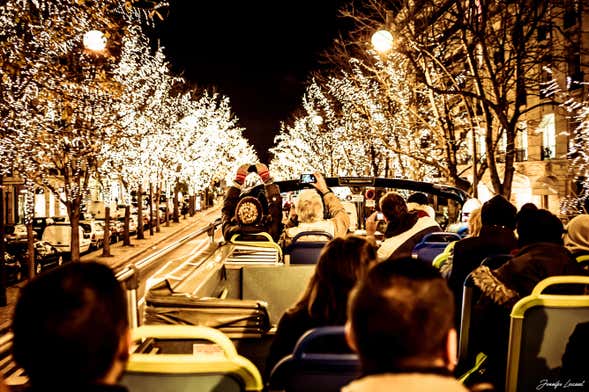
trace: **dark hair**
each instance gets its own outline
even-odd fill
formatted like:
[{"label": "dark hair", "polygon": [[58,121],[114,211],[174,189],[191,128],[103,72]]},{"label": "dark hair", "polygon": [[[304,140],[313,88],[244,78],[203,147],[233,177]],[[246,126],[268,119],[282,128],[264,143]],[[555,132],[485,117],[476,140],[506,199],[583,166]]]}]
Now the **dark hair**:
[{"label": "dark hair", "polygon": [[509,202],[506,198],[501,195],[497,195],[484,203],[481,209],[481,221],[484,226],[494,225],[501,226],[511,229],[515,229],[516,215],[517,210],[515,206]]},{"label": "dark hair", "polygon": [[[33,386],[59,385],[65,381],[74,385],[82,385],[96,382],[105,376],[111,368],[119,351],[121,339],[129,328],[124,290],[108,266],[94,262],[71,263],[47,272],[31,280],[22,290],[15,309],[12,325],[14,335],[12,351],[15,361],[25,370]],[[59,354],[60,360],[55,358]]]},{"label": "dark hair", "polygon": [[443,356],[446,346],[448,332],[453,328],[454,304],[452,294],[438,270],[430,265],[406,258],[380,262],[370,269],[366,277],[358,283],[350,295],[348,306],[348,316],[365,375],[392,372],[400,372],[417,364],[430,363],[435,359]]},{"label": "dark hair", "polygon": [[519,247],[534,243],[543,242],[547,242],[559,244],[565,244],[562,236],[564,233],[564,227],[560,219],[549,211],[544,209],[538,209],[534,210],[528,210],[521,214],[519,218],[517,228]]},{"label": "dark hair", "polygon": [[428,198],[425,194],[420,192],[418,192],[411,194],[407,199],[407,203],[413,202],[421,205],[425,205],[429,204]]},{"label": "dark hair", "polygon": [[363,277],[371,264],[376,261],[376,250],[373,243],[361,236],[349,235],[345,237],[337,237],[326,244],[321,253],[314,272],[300,300],[287,311],[294,312],[305,309],[312,318],[324,324],[343,325],[346,320],[346,304],[349,293],[359,279]]},{"label": "dark hair", "polygon": [[380,198],[379,203],[380,209],[389,222],[384,237],[389,238],[404,232],[414,226],[418,219],[418,213],[415,211],[408,211],[406,203],[402,196],[394,192],[388,192]]}]

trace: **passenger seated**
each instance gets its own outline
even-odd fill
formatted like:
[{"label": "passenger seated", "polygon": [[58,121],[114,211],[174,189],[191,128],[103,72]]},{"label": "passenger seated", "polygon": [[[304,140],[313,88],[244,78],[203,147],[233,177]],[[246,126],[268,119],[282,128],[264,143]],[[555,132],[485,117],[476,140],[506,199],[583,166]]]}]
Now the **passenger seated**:
[{"label": "passenger seated", "polygon": [[266,232],[277,242],[282,232],[282,200],[278,185],[274,184],[273,180],[266,165],[259,163],[254,165],[246,164],[239,166],[233,184],[226,192],[222,212],[222,230],[225,240],[229,241],[236,234],[246,234]]},{"label": "passenger seated", "polygon": [[589,214],[582,214],[575,217],[567,224],[564,239],[565,246],[573,255],[576,259],[585,269],[589,269]]},{"label": "passenger seated", "polygon": [[417,192],[410,195],[407,199],[407,207],[409,211],[416,210],[422,217],[424,212],[426,214],[435,220],[436,216],[434,208],[429,204],[429,200],[425,194],[420,192]]},{"label": "passenger seated", "polygon": [[491,382],[498,386],[503,386],[509,331],[509,314],[514,304],[520,299],[530,294],[535,286],[542,280],[550,276],[567,275],[587,275],[563,244],[562,236],[564,229],[561,221],[549,211],[542,209],[536,210],[528,210],[519,217],[517,230],[520,248],[510,260],[497,269],[491,270],[486,266],[481,266],[474,270],[472,274],[475,285],[481,290],[482,296],[474,310],[473,319],[474,337],[473,342],[474,352],[485,352],[489,357],[488,373]]},{"label": "passenger seated", "polygon": [[[316,182],[310,184],[316,189],[305,189],[300,192],[295,202],[295,207],[290,209],[289,216],[281,242],[282,247],[287,247],[295,236],[301,232],[312,231],[321,231],[329,233],[332,237],[345,236],[348,232],[350,221],[349,217],[344,207],[338,198],[328,187],[322,174],[317,171],[315,174]],[[324,220],[324,204],[328,217]],[[304,237],[308,240],[317,240],[314,238]],[[320,237],[321,241],[326,237]]]},{"label": "passenger seated", "polygon": [[69,263],[35,277],[22,290],[15,308],[12,326],[14,336],[12,350],[14,361],[24,369],[30,383],[31,391],[126,391],[125,387],[117,384],[128,362],[131,337],[128,321],[126,297],[122,287],[109,267],[96,262]]},{"label": "passenger seated", "polygon": [[[389,258],[399,258],[410,257],[412,251],[416,244],[420,242],[426,234],[441,231],[441,229],[433,217],[431,217],[426,213],[421,214],[416,211],[409,211],[405,202],[402,196],[394,192],[389,192],[382,196],[379,202],[379,206],[387,225],[385,233],[385,238],[378,250],[378,260],[383,261]],[[366,219],[366,232],[368,236],[374,237],[377,226],[377,212],[375,212]]]},{"label": "passenger seated", "polygon": [[350,295],[348,306],[348,320],[346,324],[346,337],[349,345],[359,354],[363,376],[342,388],[342,392],[385,391],[468,391],[452,375],[456,360],[457,333],[453,326],[454,308],[452,294],[445,281],[433,266],[407,258],[396,260],[388,260],[372,267],[365,278],[360,280]]},{"label": "passenger seated", "polygon": [[349,235],[345,237],[338,237],[328,242],[323,249],[309,282],[301,298],[295,305],[288,309],[278,322],[276,334],[270,349],[265,368],[268,375],[279,360],[292,352],[298,339],[308,330],[316,327],[334,325],[344,325],[346,318],[346,303],[348,294],[357,280],[363,276],[371,264],[376,261],[376,252],[373,243],[361,236]]}]

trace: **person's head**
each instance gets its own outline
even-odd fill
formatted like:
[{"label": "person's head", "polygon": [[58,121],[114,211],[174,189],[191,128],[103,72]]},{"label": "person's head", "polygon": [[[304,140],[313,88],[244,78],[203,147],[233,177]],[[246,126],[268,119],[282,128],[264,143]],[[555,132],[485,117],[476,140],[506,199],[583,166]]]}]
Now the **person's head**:
[{"label": "person's head", "polygon": [[501,195],[497,195],[484,203],[481,209],[481,220],[483,226],[492,226],[490,225],[501,226],[513,230],[515,229],[516,214],[517,208]]},{"label": "person's head", "polygon": [[408,209],[405,201],[403,197],[397,193],[393,192],[387,192],[380,198],[379,203],[380,209],[387,221],[391,222],[395,222],[408,213]]},{"label": "person's head", "polygon": [[478,199],[474,198],[469,198],[463,205],[461,211],[461,221],[465,223],[468,222],[471,212],[482,207],[482,203]]},{"label": "person's head", "polygon": [[376,250],[372,242],[363,237],[354,235],[349,235],[345,237],[337,237],[327,243],[323,249],[316,264],[315,270],[301,298],[292,310],[306,309],[309,315],[315,319],[332,324],[343,324],[346,318],[346,305],[348,294],[357,281],[364,276],[368,268],[377,260]]},{"label": "person's head", "polygon": [[12,351],[16,363],[21,366],[29,377],[31,384],[46,387],[56,384],[65,384],[76,385],[94,383],[114,384],[121,375],[129,355],[129,327],[125,294],[123,289],[108,266],[93,262],[71,263],[47,272],[32,279],[22,290],[15,308],[12,325],[14,335]]},{"label": "person's head", "polygon": [[407,199],[407,203],[415,203],[421,205],[425,205],[429,204],[429,200],[425,194],[420,192],[418,192],[411,194]]},{"label": "person's head", "polygon": [[481,216],[481,210],[479,207],[478,209],[472,210],[469,215],[468,222],[468,236],[473,237],[475,237],[479,235],[482,227]]},{"label": "person's head", "polygon": [[310,223],[322,220],[324,211],[323,202],[321,197],[315,189],[304,189],[299,194],[295,203],[295,207],[299,222],[304,223]]},{"label": "person's head", "polygon": [[573,253],[584,253],[589,252],[589,214],[582,214],[575,217],[567,224],[564,239],[564,244],[567,249]]},{"label": "person's head", "polygon": [[530,209],[520,214],[517,227],[518,241],[520,247],[539,242],[547,242],[559,244],[563,244],[562,236],[564,232],[564,228],[561,220],[549,211],[544,209]]},{"label": "person's head", "polygon": [[350,295],[348,303],[348,320],[346,326],[346,336],[349,344],[359,355],[364,375],[401,372],[409,369],[425,369],[435,367],[444,367],[451,371],[454,366],[456,358],[456,332],[453,325],[454,301],[446,282],[433,266],[408,258],[380,262],[371,268],[365,278],[359,281]]}]

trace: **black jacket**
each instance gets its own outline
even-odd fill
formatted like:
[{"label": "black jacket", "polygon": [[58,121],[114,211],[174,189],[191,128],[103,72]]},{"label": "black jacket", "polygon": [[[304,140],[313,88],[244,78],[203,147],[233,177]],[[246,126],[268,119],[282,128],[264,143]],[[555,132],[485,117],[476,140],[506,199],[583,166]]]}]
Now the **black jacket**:
[{"label": "black jacket", "polygon": [[[264,190],[268,205],[267,207],[268,211],[261,229],[271,235],[276,243],[279,239],[283,228],[282,219],[282,199],[278,185],[273,183],[264,186]],[[231,186],[226,192],[222,209],[222,230],[225,240],[230,240],[233,235],[243,231],[235,219],[235,210],[240,199],[241,190],[237,187]]]},{"label": "black jacket", "polygon": [[[473,352],[484,352],[489,356],[488,373],[491,380],[496,385],[503,385],[507,354],[510,320],[509,315],[514,304],[520,299],[530,294],[535,286],[542,280],[550,276],[567,275],[587,275],[568,250],[561,245],[553,243],[542,242],[525,246],[516,253],[513,258],[496,270],[490,270],[485,266],[478,267],[473,273],[474,284],[482,291],[481,297],[472,314],[473,341]],[[568,286],[551,288],[550,293],[569,292],[580,288]]]},{"label": "black jacket", "polygon": [[483,259],[490,256],[500,254],[509,254],[518,246],[514,231],[508,228],[497,226],[483,226],[478,237],[469,237],[458,241],[454,246],[452,260],[452,268],[449,274],[448,281],[449,286],[455,297],[455,310],[457,325],[458,327],[460,311],[462,304],[463,285],[465,280],[469,273],[479,266]]}]

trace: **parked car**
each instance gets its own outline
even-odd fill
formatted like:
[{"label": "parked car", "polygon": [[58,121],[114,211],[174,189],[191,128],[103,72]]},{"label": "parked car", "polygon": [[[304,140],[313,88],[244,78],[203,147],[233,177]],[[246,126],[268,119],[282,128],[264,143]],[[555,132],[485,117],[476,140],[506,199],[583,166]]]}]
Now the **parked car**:
[{"label": "parked car", "polygon": [[51,225],[55,223],[54,219],[50,217],[34,217],[33,220],[32,225],[33,229],[36,234],[35,235],[37,239],[41,239],[44,230],[46,226]]},{"label": "parked car", "polygon": [[4,285],[10,285],[15,284],[22,280],[22,267],[19,261],[14,254],[5,249],[3,263],[4,272],[5,276],[5,280]]},{"label": "parked car", "polygon": [[[129,234],[132,234],[137,232],[137,215],[130,215],[129,222]],[[123,232],[124,230],[124,217],[120,217],[122,218],[118,218],[118,221],[122,223],[123,227]]]},{"label": "parked car", "polygon": [[80,221],[79,224],[82,228],[87,235],[88,233],[91,242],[90,247],[92,249],[97,249],[103,246],[104,238],[104,226],[99,221],[93,220],[88,221]]},{"label": "parked car", "polygon": [[[64,253],[71,253],[71,225],[61,223],[47,226],[44,231],[41,240],[46,241]],[[79,228],[79,244],[80,254],[88,251],[90,247],[91,242],[89,234],[85,233],[81,226]]]},{"label": "parked car", "polygon": [[[35,273],[38,274],[46,270],[63,264],[65,255],[47,241],[35,241],[33,247],[35,262]],[[28,271],[28,242],[26,240],[10,242],[6,246],[6,251],[15,257],[18,262],[22,272],[18,275],[20,281],[21,276],[26,276]]]},{"label": "parked car", "polygon": [[5,226],[5,230],[6,240],[9,241],[16,241],[20,240],[27,239],[27,229],[26,225],[22,224],[18,224],[14,225],[7,225]]}]

